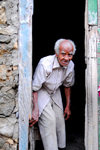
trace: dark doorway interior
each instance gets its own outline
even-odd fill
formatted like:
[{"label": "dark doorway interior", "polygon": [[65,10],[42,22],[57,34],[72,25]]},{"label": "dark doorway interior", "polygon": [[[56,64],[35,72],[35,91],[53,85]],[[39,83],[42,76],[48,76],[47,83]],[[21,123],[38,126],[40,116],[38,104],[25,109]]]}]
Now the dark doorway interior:
[{"label": "dark doorway interior", "polygon": [[[71,118],[67,121],[66,122],[67,145],[67,150],[80,150],[84,149],[84,129],[85,109],[85,74],[84,49],[84,18],[85,4],[85,0],[81,1],[79,0],[75,1],[59,0],[34,0],[34,5],[33,26],[33,72],[40,58],[45,56],[54,54],[54,44],[57,39],[62,38],[70,39],[74,41],[76,45],[77,50],[73,60],[75,64],[75,84],[72,88],[71,101]],[[64,96],[62,88],[61,87],[63,99],[65,97]],[[42,150],[42,147],[38,148],[35,149]]]}]

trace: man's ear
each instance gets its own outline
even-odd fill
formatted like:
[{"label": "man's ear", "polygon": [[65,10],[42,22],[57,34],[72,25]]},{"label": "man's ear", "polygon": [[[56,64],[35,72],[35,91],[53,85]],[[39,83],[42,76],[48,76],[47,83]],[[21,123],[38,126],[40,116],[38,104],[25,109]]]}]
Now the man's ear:
[{"label": "man's ear", "polygon": [[57,58],[58,56],[57,52],[56,54],[55,52],[56,56]]}]

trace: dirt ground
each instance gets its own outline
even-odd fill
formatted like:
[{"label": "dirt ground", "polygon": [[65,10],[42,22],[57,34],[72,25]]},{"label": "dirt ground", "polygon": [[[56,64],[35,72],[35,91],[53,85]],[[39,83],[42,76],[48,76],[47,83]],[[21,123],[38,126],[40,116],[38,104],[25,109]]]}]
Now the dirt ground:
[{"label": "dirt ground", "polygon": [[84,140],[81,135],[72,135],[68,137],[67,142],[67,146],[66,150],[85,150],[84,144]]}]

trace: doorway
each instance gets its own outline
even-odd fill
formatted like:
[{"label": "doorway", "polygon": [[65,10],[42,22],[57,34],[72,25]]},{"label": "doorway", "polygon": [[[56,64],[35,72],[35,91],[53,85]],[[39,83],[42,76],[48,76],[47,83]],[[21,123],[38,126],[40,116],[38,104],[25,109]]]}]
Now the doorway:
[{"label": "doorway", "polygon": [[[71,99],[71,115],[70,119],[66,122],[66,130],[67,140],[66,138],[67,146],[67,150],[75,149],[79,150],[83,150],[84,148],[84,136],[85,116],[85,64],[84,55],[85,51],[84,44],[84,38],[85,34],[84,27],[84,20],[85,4],[85,0],[81,1],[80,0],[74,1],[58,0],[52,1],[54,0],[34,0],[34,5],[33,26],[33,73],[37,64],[40,59],[41,58],[45,56],[54,54],[54,43],[55,43],[57,39],[61,38],[70,39],[74,41],[76,45],[77,50],[73,60],[75,64],[75,83],[73,87],[72,86]],[[43,143],[39,143],[39,147],[41,145],[38,149],[38,144],[36,145],[36,149],[38,150],[42,150],[42,144]],[[62,94],[63,100],[64,98],[63,87],[61,87]],[[41,141],[37,141],[37,143],[39,142]]]}]

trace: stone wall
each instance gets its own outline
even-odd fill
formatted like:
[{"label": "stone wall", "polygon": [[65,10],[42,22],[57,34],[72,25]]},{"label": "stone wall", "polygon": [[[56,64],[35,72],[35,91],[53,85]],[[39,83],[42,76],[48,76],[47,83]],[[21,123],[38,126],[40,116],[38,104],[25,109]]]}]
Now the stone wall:
[{"label": "stone wall", "polygon": [[18,142],[18,28],[19,24],[18,21],[18,0],[0,0],[0,150],[17,150]]}]

